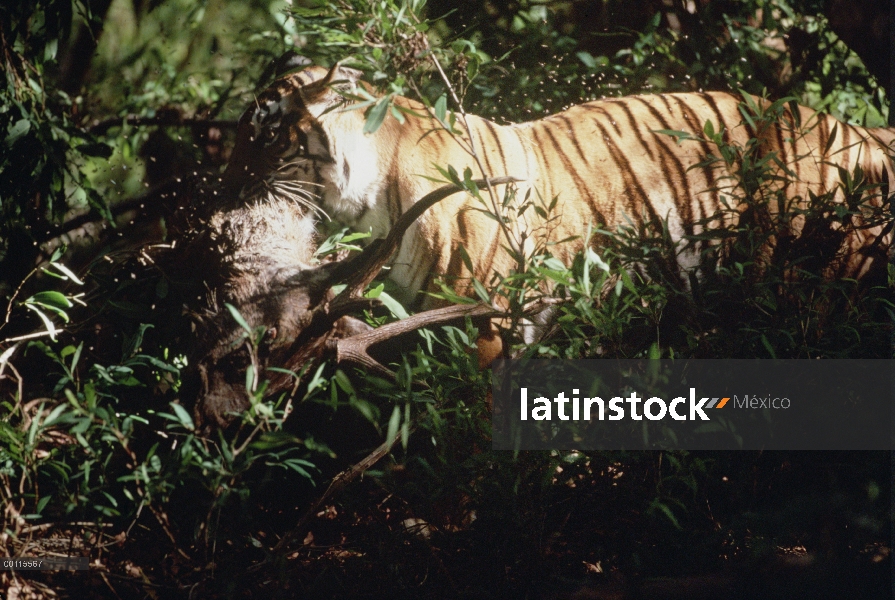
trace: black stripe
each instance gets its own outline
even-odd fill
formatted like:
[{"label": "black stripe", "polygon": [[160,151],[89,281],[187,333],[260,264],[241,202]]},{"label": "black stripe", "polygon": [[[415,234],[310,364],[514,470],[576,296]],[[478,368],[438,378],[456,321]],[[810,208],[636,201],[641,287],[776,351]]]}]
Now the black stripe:
[{"label": "black stripe", "polygon": [[[599,120],[595,119],[594,122],[597,126],[606,142],[606,147],[617,167],[621,169],[622,175],[627,181],[629,187],[633,187],[639,196],[649,215],[650,220],[658,222],[658,217],[649,202],[648,197],[644,189],[638,180],[628,160],[619,150],[615,144],[609,142],[609,137],[608,133]],[[632,217],[643,222],[643,217],[638,207],[634,206],[634,199],[629,195],[627,199],[629,201],[628,206],[632,213]]]},{"label": "black stripe", "polygon": [[[651,147],[646,142],[639,130],[638,125],[627,103],[618,103],[618,105],[628,120],[630,127],[629,132],[635,132],[638,139],[642,147],[646,150],[647,154],[651,159],[656,160]],[[634,96],[629,99],[633,101],[639,101],[648,107],[654,114],[656,116],[655,110],[645,102],[643,98]],[[669,128],[666,122],[663,126],[667,129]]]},{"label": "black stripe", "polygon": [[386,191],[386,204],[389,216],[390,224],[393,226],[403,212],[399,195],[398,183],[396,178],[391,178],[391,182]]},{"label": "black stripe", "polygon": [[437,146],[436,153],[439,154],[443,151],[447,143],[448,134],[442,130],[440,130],[435,133],[429,135],[428,137],[432,139],[432,143]]},{"label": "black stripe", "polygon": [[589,160],[587,154],[586,156],[575,134],[574,135],[575,126],[569,118],[564,114],[560,114],[556,117],[565,123],[566,125],[571,131],[568,137],[572,142],[580,158],[587,164],[589,164]]},{"label": "black stripe", "polygon": [[[691,201],[695,201],[690,188],[686,170],[674,151],[669,148],[657,134],[653,134],[655,142],[663,150],[666,157],[670,156],[674,163],[683,187],[683,199],[678,193],[678,186],[671,179],[666,160],[661,160],[661,168],[675,196],[675,204],[678,210],[682,212],[681,218],[685,233],[692,236],[694,232],[693,228],[694,218]],[[671,125],[661,114],[658,110],[641,97],[636,96],[631,99],[640,102],[654,118],[661,124],[664,129],[670,129]],[[638,132],[638,138],[645,147],[646,142]],[[632,127],[637,127],[632,114]]]},{"label": "black stripe", "polygon": [[[784,121],[784,125],[789,127],[792,143],[792,151],[795,163],[793,169],[796,175],[796,180],[802,183],[802,162],[806,157],[810,158],[813,154],[813,149],[803,134],[801,128],[796,132],[796,121],[791,110],[787,106],[786,110],[790,117],[788,124]],[[803,155],[799,151],[798,143],[801,139],[805,145],[806,151]]]},{"label": "black stripe", "polygon": [[[603,101],[605,102],[596,102],[583,105],[580,107],[589,110],[599,112],[603,115],[609,117],[609,122],[613,127],[618,136],[623,136],[623,130],[612,116],[610,116],[603,105],[608,104],[611,102]],[[619,104],[619,101],[611,101],[612,104]]]},{"label": "black stripe", "polygon": [[[848,156],[850,156],[851,150],[849,147],[850,145],[850,131],[851,127],[845,123],[841,123],[842,127],[842,148],[848,153],[844,162],[846,169],[848,168]],[[842,160],[838,162],[841,164]]]},{"label": "black stripe", "polygon": [[[483,160],[486,171],[482,176],[489,178],[497,176],[493,171],[493,167],[489,158],[490,151],[486,145],[486,140],[484,134],[478,134],[478,151],[480,156]],[[470,139],[472,139],[472,134],[470,134]],[[461,172],[461,178],[463,175]]]},{"label": "black stripe", "polygon": [[[543,126],[546,133],[550,139],[553,146],[562,163],[565,170],[571,176],[578,191],[579,198],[584,201],[590,198],[589,187],[585,181],[581,177],[570,161],[566,152],[561,147],[558,141],[550,129],[550,124],[546,122]],[[591,206],[592,210],[596,207]],[[549,198],[546,200],[553,200]]]},{"label": "black stripe", "polygon": [[[486,119],[482,119],[486,127],[494,140],[494,145],[500,156],[503,169],[505,172],[507,169],[507,161],[503,150],[501,141],[496,130],[496,126]],[[509,173],[501,173],[496,176],[509,175]]]},{"label": "black stripe", "polygon": [[558,156],[564,167],[567,171],[571,170],[571,163],[565,151],[561,147],[558,141],[550,129],[549,124],[543,123],[545,124],[540,124],[546,134],[549,138],[552,146]]},{"label": "black stripe", "polygon": [[[714,175],[714,169],[709,164],[701,168],[709,189],[705,190],[709,196],[710,204],[708,210],[701,202],[699,203],[702,209],[703,219],[717,212],[721,205],[720,200],[720,190],[715,189],[719,183]],[[699,126],[699,118],[695,111],[678,95],[669,95],[677,103],[682,115],[690,115],[698,128]],[[703,156],[708,157],[712,152],[708,142],[700,139],[699,144],[701,148]],[[697,130],[694,134],[698,135],[701,130]],[[665,100],[665,95],[659,97]],[[708,190],[714,190],[709,193]]]},{"label": "black stripe", "polygon": [[280,160],[282,161],[280,162],[291,162],[296,159],[302,157],[302,153],[300,150],[286,156],[282,156]]},{"label": "black stripe", "polygon": [[[778,121],[772,124],[776,131],[776,138],[779,150],[778,157],[784,166],[784,171],[780,174],[783,180],[783,184],[779,191],[785,194],[789,188],[791,181],[791,177],[785,170],[788,166],[788,160],[785,145],[785,141],[782,127],[780,122]],[[795,154],[795,159],[797,160],[797,154]]]},{"label": "black stripe", "polygon": [[[830,133],[830,129],[827,117],[815,112],[820,122],[819,124],[820,132],[818,143],[818,149],[821,150],[825,148],[829,139]],[[821,159],[820,171],[821,183],[823,189],[827,189],[827,180],[829,167],[826,155],[825,154],[820,157]]]},{"label": "black stripe", "polygon": [[548,184],[551,191],[553,190],[553,182],[548,165],[546,162],[546,156],[543,150],[545,146],[538,133],[538,129],[541,125],[537,123],[530,128],[535,142],[538,148],[538,152],[535,153],[536,158],[540,158],[541,168],[540,170],[541,174],[540,180]]},{"label": "black stripe", "polygon": [[[729,129],[723,115],[714,98],[708,93],[699,94],[707,103],[715,114],[718,120],[718,126],[723,129],[723,133],[722,138],[725,144],[729,144],[730,140]],[[754,133],[750,132],[750,137],[754,137]],[[747,129],[752,129],[748,126],[747,124]]]},{"label": "black stripe", "polygon": [[[490,273],[494,271],[494,258],[500,246],[501,235],[499,230],[495,230],[489,237],[490,238],[487,258],[485,262],[480,264],[487,267],[486,271],[483,272],[480,281],[488,286],[489,281],[484,278],[486,273]],[[486,222],[493,223],[492,227],[496,229],[500,226],[491,219],[487,219]],[[473,273],[474,277],[479,278],[479,274]]]}]

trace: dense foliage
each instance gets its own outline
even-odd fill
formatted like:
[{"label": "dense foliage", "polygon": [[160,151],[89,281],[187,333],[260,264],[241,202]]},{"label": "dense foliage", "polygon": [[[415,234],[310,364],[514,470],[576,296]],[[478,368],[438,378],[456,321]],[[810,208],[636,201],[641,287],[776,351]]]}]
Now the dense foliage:
[{"label": "dense foliage", "polygon": [[[85,573],[0,574],[3,585],[44,593],[67,588],[73,596],[162,597],[552,596],[591,586],[633,585],[649,578],[752,571],[755,589],[833,590],[830,597],[873,597],[886,581],[885,542],[891,521],[888,455],[880,453],[491,453],[488,373],[475,364],[473,325],[423,332],[397,362],[398,381],[360,376],[327,363],[297,374],[292,393],[270,398],[260,375],[248,410],[230,430],[207,435],[195,427],[181,384],[203,282],[158,261],[147,244],[171,243],[192,224],[180,215],[225,163],[235,118],[294,51],[326,66],[339,61],[362,70],[384,95],[365,99],[369,128],[401,116],[388,101],[396,94],[415,96],[443,115],[450,109],[511,121],[535,118],[583,100],[644,92],[725,89],[784,99],[759,118],[773,119],[788,97],[863,126],[882,126],[889,112],[885,92],[830,29],[818,2],[536,2],[453,3],[417,0],[126,2],[40,0],[0,5],[4,81],[0,96],[0,288],[6,301],[0,336],[0,449],[1,547],[8,555],[61,552],[92,557],[98,568]],[[601,248],[563,266],[543,246],[518,257],[518,269],[475,286],[484,298],[504,297],[514,321],[550,280],[564,298],[553,335],[529,347],[513,339],[516,354],[563,358],[614,357],[882,358],[892,356],[893,276],[864,284],[790,275],[815,249],[796,245],[770,266],[760,260],[768,228],[748,221],[714,234],[729,240],[715,275],[684,290],[665,267],[673,257],[662,222],[637,230],[587,231]],[[757,211],[780,199],[754,146],[731,147],[709,124],[703,134],[719,160],[743,164],[730,193]],[[361,458],[384,439],[399,439],[396,449],[346,489],[315,504],[335,474]],[[812,200],[808,217],[847,228],[856,205],[837,212],[824,197]],[[775,579],[768,565],[785,550],[812,558],[812,568]],[[364,316],[374,325],[403,315],[395,306]],[[860,197],[860,174],[843,173],[844,184]],[[260,344],[266,332],[244,327],[249,346]]]}]

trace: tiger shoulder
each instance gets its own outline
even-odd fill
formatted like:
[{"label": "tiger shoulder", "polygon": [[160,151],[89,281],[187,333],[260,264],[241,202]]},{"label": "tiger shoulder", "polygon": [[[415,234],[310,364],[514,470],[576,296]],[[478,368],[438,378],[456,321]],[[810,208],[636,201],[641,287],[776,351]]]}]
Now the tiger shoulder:
[{"label": "tiger shoulder", "polygon": [[[360,86],[358,72],[336,66],[332,70],[312,67],[278,81],[255,101],[240,120],[237,144],[224,178],[244,198],[265,194],[296,197],[338,221],[381,237],[410,205],[442,184],[439,168],[470,169],[474,177],[512,176],[519,180],[515,198],[558,199],[548,218],[527,210],[506,222],[514,235],[548,243],[582,236],[589,223],[611,230],[626,223],[664,222],[675,242],[685,241],[710,227],[730,225],[738,211],[725,209],[736,194],[735,163],[706,161],[720,151],[703,133],[707,122],[729,149],[758,144],[758,155],[770,158],[772,186],[763,193],[779,193],[795,205],[829,192],[840,194],[841,169],[853,174],[858,168],[870,188],[895,180],[892,159],[895,134],[891,129],[867,129],[849,125],[804,107],[786,104],[771,112],[772,102],[720,92],[641,95],[588,102],[539,120],[504,126],[473,115],[455,120],[457,132],[450,132],[421,104],[399,96],[394,99],[405,118],[387,117],[375,132],[365,133],[365,112],[346,105],[345,95]],[[389,275],[408,300],[419,299],[418,292],[432,289],[435,278],[488,281],[494,273],[509,273],[515,262],[506,249],[506,231],[471,197],[458,194],[427,210],[404,239]],[[891,240],[880,227],[868,227],[862,239],[850,239],[840,276],[861,276],[881,255],[863,252],[881,234],[887,248]],[[682,271],[696,266],[699,248],[691,247],[678,253]],[[581,244],[569,243],[551,249],[562,260],[570,260]],[[668,132],[680,132],[693,139],[682,142]],[[882,191],[868,201],[882,206]],[[461,244],[471,261],[464,260],[458,250]],[[501,197],[507,192],[503,186],[494,191]],[[791,223],[797,236],[802,225]]]}]

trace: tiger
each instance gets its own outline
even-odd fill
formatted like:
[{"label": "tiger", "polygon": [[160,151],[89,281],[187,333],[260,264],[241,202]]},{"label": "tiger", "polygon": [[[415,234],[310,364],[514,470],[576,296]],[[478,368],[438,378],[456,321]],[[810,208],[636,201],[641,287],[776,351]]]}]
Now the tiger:
[{"label": "tiger", "polygon": [[[373,133],[365,133],[365,112],[353,106],[359,90],[374,93],[358,71],[337,64],[329,69],[313,65],[281,78],[254,99],[239,120],[234,149],[222,179],[225,190],[245,206],[288,198],[300,207],[308,264],[312,261],[313,232],[324,217],[379,238],[416,201],[443,184],[445,166],[480,177],[512,176],[518,183],[495,186],[496,197],[557,199],[550,215],[530,210],[505,221],[510,233],[530,246],[537,236],[548,243],[573,240],[550,247],[553,255],[567,264],[583,245],[583,230],[590,224],[610,231],[629,223],[664,222],[672,239],[681,243],[678,259],[682,281],[699,262],[699,247],[687,241],[698,237],[715,217],[720,227],[737,219],[737,209],[729,210],[731,166],[707,160],[718,152],[703,134],[708,121],[730,147],[746,147],[751,139],[758,139],[762,155],[773,164],[786,197],[798,200],[834,191],[842,203],[846,194],[840,187],[841,174],[861,171],[867,184],[883,189],[868,201],[881,208],[890,182],[895,181],[895,129],[856,127],[796,104],[784,104],[780,117],[765,127],[743,116],[744,98],[728,92],[668,93],[610,98],[584,103],[532,122],[501,125],[474,115],[456,116],[454,133],[423,103],[397,95],[392,99],[400,119],[389,115]],[[458,193],[433,206],[407,231],[388,273],[399,299],[417,308],[432,307],[439,277],[472,296],[472,279],[487,283],[495,274],[508,274],[516,265],[508,234],[473,196]],[[882,223],[867,223],[843,243],[835,271],[826,276],[860,278],[885,263],[893,232]],[[756,107],[768,107],[769,100],[749,96]],[[668,132],[683,132],[693,139],[683,142]],[[796,217],[791,225],[797,236],[801,225]]]}]

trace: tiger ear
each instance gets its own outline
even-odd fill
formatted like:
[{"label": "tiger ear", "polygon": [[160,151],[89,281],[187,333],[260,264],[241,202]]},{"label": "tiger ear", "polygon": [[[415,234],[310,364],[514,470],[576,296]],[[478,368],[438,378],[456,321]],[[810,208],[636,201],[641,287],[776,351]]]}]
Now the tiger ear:
[{"label": "tiger ear", "polygon": [[287,75],[300,69],[304,69],[312,64],[311,60],[302,56],[295,52],[290,50],[285,53],[281,56],[271,61],[267,66],[258,81],[260,90],[275,79],[280,79]]},{"label": "tiger ear", "polygon": [[288,51],[272,62],[268,68],[274,70],[274,78],[279,79],[299,69],[302,69],[312,64],[311,60],[293,51]]},{"label": "tiger ear", "polygon": [[329,87],[334,83],[347,82],[352,88],[356,85],[362,75],[361,71],[347,67],[342,66],[338,62],[331,67],[326,76],[322,81],[321,85]]},{"label": "tiger ear", "polygon": [[302,97],[307,104],[324,101],[334,101],[340,99],[338,92],[343,91],[350,91],[360,79],[362,72],[352,68],[344,67],[337,63],[329,69],[324,77],[302,88]]}]

